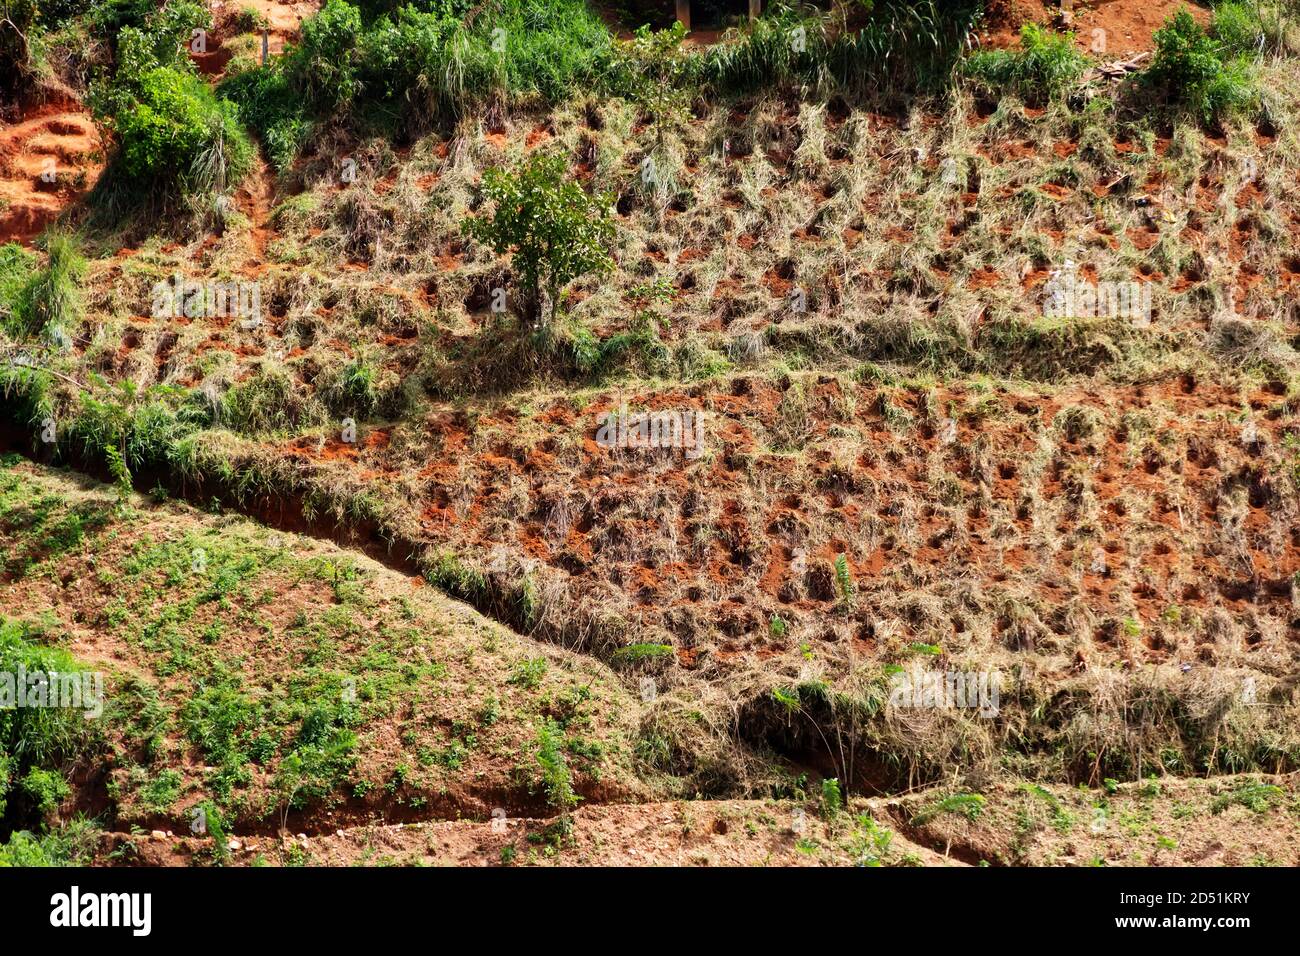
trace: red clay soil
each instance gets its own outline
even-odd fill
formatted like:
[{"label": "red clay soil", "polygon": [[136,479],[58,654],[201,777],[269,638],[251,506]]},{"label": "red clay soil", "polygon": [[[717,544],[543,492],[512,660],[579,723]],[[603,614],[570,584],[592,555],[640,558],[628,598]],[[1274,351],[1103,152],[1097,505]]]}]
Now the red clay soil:
[{"label": "red clay soil", "polygon": [[102,168],[102,150],[98,134],[87,113],[74,101],[65,98],[46,103],[29,112],[16,124],[0,129],[0,242],[16,241],[28,242],[59,216],[64,209],[93,186]]},{"label": "red clay soil", "polygon": [[[302,21],[315,14],[322,5],[314,0],[284,3],[273,0],[245,0],[237,4],[224,3],[219,0],[213,0],[209,4],[214,26],[207,39],[207,50],[201,54],[190,51],[190,56],[200,72],[209,77],[214,83],[220,80],[233,53],[224,45],[238,34],[234,25],[237,12],[245,10],[255,11],[265,22],[269,33],[267,46],[269,55],[281,55],[286,44],[297,40]],[[260,57],[260,42],[255,53]]]},{"label": "red clay soil", "polygon": [[282,3],[275,0],[241,0],[236,9],[253,9],[267,22],[270,34],[268,44],[270,54],[277,55],[282,52],[286,42],[296,39],[301,22],[317,12],[322,4],[308,0],[292,3]]},{"label": "red clay soil", "polygon": [[[1188,7],[1199,22],[1207,23],[1211,16],[1207,9],[1185,0],[1075,0],[1072,28],[1078,45],[1104,60],[1120,59],[1129,54],[1154,49],[1153,35],[1179,8]],[[1003,48],[1016,45],[1022,24],[1032,22],[1047,26],[1055,23],[1061,6],[1056,0],[993,0],[988,5],[986,28],[980,31],[981,44],[986,47]],[[1105,49],[1093,51],[1094,30],[1104,30]]]}]

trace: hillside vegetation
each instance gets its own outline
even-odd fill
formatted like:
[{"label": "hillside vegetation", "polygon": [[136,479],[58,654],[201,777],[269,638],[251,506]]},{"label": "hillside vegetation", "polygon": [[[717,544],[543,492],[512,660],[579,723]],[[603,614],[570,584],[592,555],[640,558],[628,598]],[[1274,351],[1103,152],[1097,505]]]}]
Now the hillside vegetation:
[{"label": "hillside vegetation", "polygon": [[[44,116],[49,104],[93,117],[104,147],[77,186],[48,191],[58,221],[16,216],[0,255],[0,404],[10,450],[115,483],[62,500],[46,483],[69,480],[10,460],[2,480],[7,637],[20,654],[66,653],[112,673],[107,719],[62,748],[6,811],[5,828],[37,831],[57,806],[112,810],[113,829],[177,830],[199,802],[236,833],[488,817],[493,808],[621,833],[605,805],[685,806],[811,808],[830,862],[861,862],[878,824],[927,853],[958,843],[964,862],[1131,862],[1121,833],[1100,832],[1095,853],[1025,840],[1065,819],[1018,831],[1013,799],[1082,820],[1104,796],[1148,789],[1162,821],[1174,793],[1262,788],[1258,813],[1292,814],[1289,779],[1300,766],[1296,680],[1300,614],[1300,159],[1300,9],[1294,2],[1216,3],[1172,11],[1144,52],[1060,29],[1053,12],[1021,25],[996,4],[919,2],[777,7],[709,43],[693,42],[651,10],[615,15],[577,0],[327,4],[292,28],[280,3],[214,12],[193,2],[35,3],[25,44],[0,36],[14,117]],[[996,710],[896,707],[890,692],[917,670],[1000,675]],[[955,838],[894,796],[918,787],[972,831]],[[621,440],[610,422],[672,421],[672,441]],[[141,491],[240,519],[143,505]],[[1227,863],[1294,854],[1255,846]],[[291,554],[264,543],[298,531]],[[199,547],[208,570],[185,573]]]}]

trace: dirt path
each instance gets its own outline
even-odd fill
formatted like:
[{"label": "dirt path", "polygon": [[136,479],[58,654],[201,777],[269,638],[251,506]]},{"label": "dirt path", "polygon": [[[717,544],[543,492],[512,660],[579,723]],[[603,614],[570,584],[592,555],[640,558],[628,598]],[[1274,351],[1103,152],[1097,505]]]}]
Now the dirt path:
[{"label": "dirt path", "polygon": [[248,265],[255,269],[265,263],[267,244],[275,233],[269,224],[274,204],[274,173],[259,153],[254,166],[235,195],[237,206],[250,220],[250,237],[252,252]]},{"label": "dirt path", "polygon": [[[270,56],[282,55],[286,44],[298,39],[302,21],[319,10],[320,3],[313,0],[285,3],[274,0],[241,0],[237,4],[215,0],[209,5],[214,25],[205,54],[190,53],[198,68],[215,87],[223,77],[232,52],[223,44],[234,37],[233,12],[253,9],[266,23],[268,32],[267,49]],[[235,202],[241,212],[249,218],[252,254],[247,264],[255,273],[264,264],[267,245],[274,234],[269,222],[275,203],[275,174],[262,156],[259,148],[254,166],[235,195]]]},{"label": "dirt path", "polygon": [[65,100],[44,105],[20,122],[0,130],[0,242],[16,241],[29,242],[68,206],[92,187],[102,169],[102,152],[99,136],[88,114],[75,102]]},{"label": "dirt path", "polygon": [[[573,812],[567,827],[553,819],[447,820],[396,824],[385,821],[318,834],[238,835],[227,837],[228,865],[245,866],[258,862],[280,865],[293,858],[317,866],[349,866],[374,864],[484,866],[512,864],[559,866],[845,866],[859,862],[860,856],[851,851],[853,821],[846,817],[836,829],[798,803],[771,801],[725,800],[711,801],[583,805]],[[131,847],[117,858],[143,866],[184,866],[202,862],[211,853],[210,841],[179,833],[107,833],[103,849]],[[963,867],[962,861],[915,843],[895,831],[882,863]]]}]

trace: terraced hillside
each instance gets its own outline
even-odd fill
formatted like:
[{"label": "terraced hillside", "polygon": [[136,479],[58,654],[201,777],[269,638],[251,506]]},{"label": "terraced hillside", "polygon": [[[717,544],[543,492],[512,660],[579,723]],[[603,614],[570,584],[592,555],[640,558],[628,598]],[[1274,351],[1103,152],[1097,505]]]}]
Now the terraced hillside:
[{"label": "terraced hillside", "polygon": [[[90,698],[37,729],[46,747],[8,767],[7,820],[62,823],[42,842],[21,831],[5,851],[8,863],[31,863],[48,855],[111,865],[411,863],[824,864],[957,865],[974,862],[1184,862],[1222,856],[1226,861],[1294,865],[1300,852],[1291,819],[1300,811],[1293,778],[1226,778],[1213,784],[1157,783],[1093,791],[1000,784],[979,797],[942,791],[838,804],[835,798],[664,802],[661,778],[644,761],[641,721],[653,704],[627,692],[617,674],[585,658],[516,635],[398,571],[336,544],[141,494],[122,501],[112,487],[8,457],[0,470],[0,635],[4,664],[57,673],[99,673],[99,707]],[[35,737],[30,721],[7,717],[6,733]]]},{"label": "terraced hillside", "polygon": [[[76,784],[112,803],[112,827],[183,832],[193,803],[206,801],[239,839],[305,832],[327,859],[424,859],[428,838],[464,863],[497,857],[501,832],[520,835],[515,857],[595,861],[615,834],[657,862],[859,862],[878,856],[876,827],[895,831],[893,862],[1163,863],[1293,861],[1300,623],[1300,370],[1297,25],[1291,5],[1212,4],[1170,21],[1125,2],[1079,7],[1073,36],[1053,32],[1055,4],[881,5],[857,18],[782,9],[705,45],[660,33],[619,40],[585,4],[537,3],[405,15],[333,1],[318,14],[278,4],[212,19],[213,53],[159,61],[223,131],[220,176],[208,146],[168,198],[131,187],[131,106],[106,125],[119,143],[94,191],[37,244],[0,248],[5,440],[25,457],[115,479],[131,516],[94,490],[111,578],[55,560],[19,577],[49,474],[11,463],[9,606],[22,640],[52,641],[151,682],[161,724],[105,722],[112,772]],[[495,180],[552,161],[603,229],[608,260],[532,300],[519,244],[483,242],[482,225],[502,216]],[[997,674],[1001,695],[993,708],[898,706],[900,674]],[[1218,71],[1184,98],[1182,43],[1204,51]],[[148,509],[130,489],[236,516],[222,519]],[[663,448],[635,432],[648,416],[687,425]],[[110,102],[145,103],[149,86],[121,77]],[[179,862],[172,841],[143,841],[142,860]],[[140,31],[170,37],[166,6]],[[1093,28],[1116,32],[1103,54],[1088,45]],[[281,41],[258,63],[263,26]],[[1224,842],[1224,812],[1247,836]],[[208,571],[185,573],[200,548]]]}]

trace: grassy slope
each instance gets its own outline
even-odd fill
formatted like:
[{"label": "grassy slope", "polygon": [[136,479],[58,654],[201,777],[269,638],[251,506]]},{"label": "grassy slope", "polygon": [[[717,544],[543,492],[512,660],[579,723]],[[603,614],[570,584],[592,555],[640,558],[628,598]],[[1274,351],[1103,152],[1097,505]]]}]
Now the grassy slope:
[{"label": "grassy slope", "polygon": [[[99,811],[107,794],[113,825],[188,829],[190,809],[204,799],[215,800],[232,828],[276,828],[293,790],[307,814],[290,813],[290,824],[315,830],[382,813],[391,819],[488,815],[492,809],[547,811],[536,758],[539,723],[553,721],[580,794],[601,799],[629,798],[649,792],[630,770],[639,705],[606,669],[574,655],[528,642],[371,559],[292,534],[279,534],[240,518],[207,516],[187,506],[137,499],[121,512],[110,488],[8,460],[0,477],[4,566],[0,598],[9,625],[21,625],[29,640],[63,647],[86,667],[106,671],[107,711],[87,732],[100,738],[67,774],[86,787],[66,808]],[[309,773],[291,774],[284,762],[293,753],[308,760]],[[311,742],[320,742],[330,759],[311,762]]]},{"label": "grassy slope", "polygon": [[[1095,790],[989,781],[976,802],[947,788],[897,798],[857,799],[837,814],[815,799],[658,803],[629,768],[637,710],[616,676],[575,655],[532,644],[353,552],[248,522],[138,498],[123,512],[108,487],[10,459],[0,474],[0,518],[5,572],[0,596],[29,641],[68,650],[82,665],[107,672],[107,711],[88,733],[88,749],[59,767],[78,788],[49,819],[51,841],[68,841],[83,858],[115,865],[254,864],[528,864],[823,865],[876,862],[886,865],[1207,863],[1293,865],[1297,860],[1295,777],[1149,782]],[[345,767],[285,822],[279,815],[274,777],[301,733],[300,714],[337,707],[347,674],[357,682],[355,765]],[[235,757],[215,767],[187,730],[191,704],[219,684],[262,706],[234,735],[238,741],[264,735],[274,743],[224,796],[220,777],[239,780]],[[550,816],[534,785],[535,722],[544,715],[562,720],[583,802],[570,818]],[[191,809],[216,795],[226,823],[221,838],[188,835]],[[483,821],[494,804],[507,809],[504,829]],[[102,835],[69,823],[93,812]],[[375,785],[367,799],[354,797],[362,780]],[[204,571],[193,571],[196,547],[206,555]]]}]

